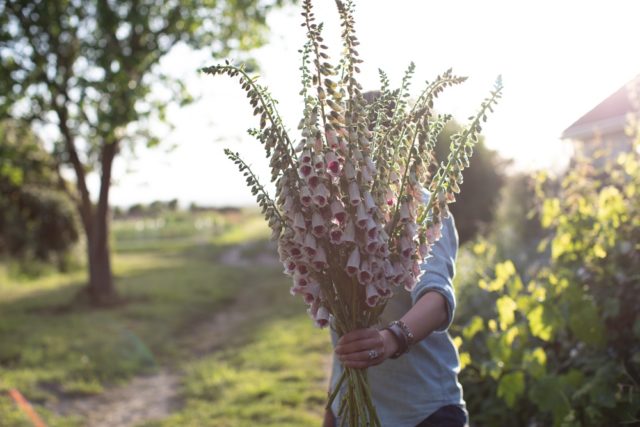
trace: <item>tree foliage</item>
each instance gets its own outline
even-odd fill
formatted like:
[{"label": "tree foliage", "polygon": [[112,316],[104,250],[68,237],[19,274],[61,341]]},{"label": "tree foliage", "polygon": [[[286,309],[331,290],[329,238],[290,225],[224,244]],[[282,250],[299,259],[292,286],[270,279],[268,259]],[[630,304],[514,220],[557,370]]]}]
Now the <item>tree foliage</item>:
[{"label": "tree foliage", "polygon": [[56,173],[54,160],[43,148],[41,142],[33,133],[14,122],[7,121],[0,124],[0,254],[24,260],[36,259],[46,261],[57,261],[60,267],[64,267],[64,256],[78,239],[78,226],[73,208],[68,197],[59,187],[65,184]]},{"label": "tree foliage", "polygon": [[[126,1],[104,0],[69,0],[53,1],[9,0],[0,4],[0,112],[0,118],[7,116],[56,129],[54,154],[59,166],[72,168],[76,176],[76,191],[72,192],[87,239],[90,281],[88,291],[94,302],[117,299],[111,273],[107,219],[112,167],[115,158],[124,146],[139,143],[155,146],[157,139],[149,123],[166,120],[166,106],[172,102],[187,103],[192,99],[181,81],[171,78],[167,70],[160,66],[160,61],[177,44],[182,43],[197,48],[207,48],[216,56],[224,55],[231,50],[246,50],[264,42],[265,14],[284,1],[264,2],[257,0],[134,0]],[[90,194],[86,176],[92,173],[100,174],[100,187],[97,195]]]},{"label": "tree foliage", "polygon": [[[479,288],[469,283],[461,287],[461,312],[459,317],[461,337],[457,338],[464,367],[461,376],[471,414],[477,426],[538,425],[569,426],[608,426],[640,423],[640,235],[640,156],[637,144],[631,152],[621,155],[606,167],[596,168],[587,162],[578,163],[562,180],[560,188],[547,178],[539,176],[536,189],[541,225],[546,236],[539,248],[547,253],[547,262],[528,278],[524,278],[510,260],[501,260],[495,256],[495,247],[485,242],[475,245],[475,254],[486,267],[479,277]],[[500,261],[492,268],[492,261]]]},{"label": "tree foliage", "polygon": [[[452,204],[450,208],[456,219],[456,226],[458,230],[461,243],[472,240],[478,233],[486,229],[493,219],[500,192],[505,180],[505,167],[507,162],[503,159],[493,150],[489,149],[486,145],[483,136],[475,146],[475,153],[471,159],[469,168],[465,171],[464,180],[460,186],[461,192],[457,197],[456,203]],[[460,131],[461,126],[456,121],[449,121],[437,138],[436,155],[438,159],[446,159],[449,153],[450,136]]]}]

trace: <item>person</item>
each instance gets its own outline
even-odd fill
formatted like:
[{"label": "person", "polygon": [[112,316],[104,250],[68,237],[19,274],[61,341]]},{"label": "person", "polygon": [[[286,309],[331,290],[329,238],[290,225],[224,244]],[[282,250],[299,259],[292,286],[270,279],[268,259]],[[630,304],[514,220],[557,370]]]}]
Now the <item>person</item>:
[{"label": "person", "polygon": [[[335,387],[343,366],[354,368],[366,368],[374,405],[383,427],[462,427],[466,425],[468,417],[461,386],[457,377],[460,368],[458,352],[447,331],[454,317],[456,301],[452,283],[459,242],[454,217],[450,214],[443,219],[442,236],[433,246],[431,253],[421,265],[424,273],[414,288],[409,292],[400,286],[389,300],[381,316],[381,328],[369,328],[352,331],[338,339],[336,332],[331,330],[334,352],[331,382],[331,391]],[[326,411],[323,427],[331,427],[341,425],[337,417],[340,399],[339,393],[331,408]],[[401,321],[388,328],[383,327],[397,320]]]}]

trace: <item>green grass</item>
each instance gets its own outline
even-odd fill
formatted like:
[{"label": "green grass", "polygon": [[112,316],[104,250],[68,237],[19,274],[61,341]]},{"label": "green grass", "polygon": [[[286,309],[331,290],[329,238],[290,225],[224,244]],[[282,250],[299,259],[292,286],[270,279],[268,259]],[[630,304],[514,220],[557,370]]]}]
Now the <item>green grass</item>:
[{"label": "green grass", "polygon": [[[81,420],[71,417],[58,417],[41,406],[63,396],[96,394],[113,385],[125,382],[135,375],[166,367],[185,372],[183,396],[184,407],[166,421],[149,425],[180,426],[307,425],[320,422],[322,404],[326,391],[322,382],[325,375],[322,355],[330,352],[327,333],[314,329],[304,313],[304,304],[288,295],[288,282],[278,268],[234,268],[221,265],[215,260],[229,245],[252,241],[260,242],[269,233],[262,218],[247,214],[229,221],[228,225],[209,235],[169,232],[156,238],[133,239],[129,236],[115,240],[114,271],[119,292],[128,302],[115,308],[96,310],[80,303],[71,303],[73,296],[86,280],[84,271],[67,274],[54,274],[34,280],[16,280],[0,269],[0,407],[0,426],[30,426],[5,393],[10,388],[19,388],[50,426],[81,426]],[[246,314],[246,319],[225,341],[218,351],[202,357],[194,355],[190,334],[199,325],[230,304],[248,285],[262,304]]]}]

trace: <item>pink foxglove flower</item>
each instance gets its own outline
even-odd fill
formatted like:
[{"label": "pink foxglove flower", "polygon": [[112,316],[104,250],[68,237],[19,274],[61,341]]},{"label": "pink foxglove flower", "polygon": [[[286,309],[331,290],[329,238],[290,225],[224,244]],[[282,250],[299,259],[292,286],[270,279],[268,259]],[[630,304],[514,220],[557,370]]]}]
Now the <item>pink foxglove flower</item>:
[{"label": "pink foxglove flower", "polygon": [[370,266],[369,261],[365,259],[366,260],[362,260],[360,266],[360,270],[358,274],[358,279],[359,283],[365,285],[371,282],[373,278],[373,274],[370,268]]},{"label": "pink foxglove flower", "polygon": [[406,224],[411,219],[411,215],[409,210],[409,206],[407,202],[402,202],[400,208],[400,221],[402,224]]},{"label": "pink foxglove flower", "polygon": [[373,213],[376,208],[376,205],[374,200],[370,192],[368,190],[364,192],[363,193],[363,201],[365,208],[368,213]]},{"label": "pink foxglove flower", "polygon": [[290,251],[291,256],[296,260],[302,258],[304,254],[300,248],[296,246],[291,248]]},{"label": "pink foxglove flower", "polygon": [[330,151],[325,156],[327,166],[327,170],[330,175],[334,177],[338,177],[342,169],[342,165],[338,157],[334,152]]},{"label": "pink foxglove flower", "polygon": [[413,252],[413,246],[411,240],[404,236],[400,239],[400,244],[399,244],[401,252],[401,255],[406,259],[410,259]]},{"label": "pink foxglove flower", "polygon": [[367,167],[360,169],[361,177],[361,178],[363,182],[368,184],[371,183],[373,179]]},{"label": "pink foxglove flower", "polygon": [[312,258],[316,253],[317,252],[316,241],[315,237],[310,233],[305,234],[304,245],[304,250],[308,256]]},{"label": "pink foxglove flower", "polygon": [[334,149],[334,150],[338,148],[338,139],[335,131],[331,130],[325,132],[327,143],[328,144],[330,148]]},{"label": "pink foxglove flower", "polygon": [[349,184],[349,203],[351,203],[351,206],[358,206],[360,203],[360,190],[358,187],[358,183],[352,180]]},{"label": "pink foxglove flower", "polygon": [[292,259],[285,261],[284,266],[285,268],[284,273],[290,276],[292,276],[297,269],[296,268],[296,264],[295,260]]},{"label": "pink foxglove flower", "polygon": [[321,152],[323,148],[323,142],[321,138],[316,138],[314,141],[314,150],[317,152]]},{"label": "pink foxglove flower", "polygon": [[310,164],[312,159],[311,154],[309,150],[304,150],[301,155],[300,158],[300,162],[306,164]]},{"label": "pink foxglove flower", "polygon": [[344,166],[344,174],[348,181],[354,181],[356,178],[356,173],[355,168],[352,162],[348,160],[346,160]]},{"label": "pink foxglove flower", "polygon": [[376,287],[371,283],[370,283],[366,285],[366,301],[367,305],[371,307],[375,307],[378,303],[380,298],[380,296]]},{"label": "pink foxglove flower", "polygon": [[350,220],[349,219],[345,226],[344,232],[342,237],[342,241],[344,242],[348,242],[355,243],[356,236],[354,223]]},{"label": "pink foxglove flower", "polygon": [[299,232],[304,232],[306,229],[306,224],[302,212],[297,212],[294,217],[293,227]]},{"label": "pink foxglove flower", "polygon": [[366,212],[364,207],[363,204],[358,204],[356,210],[356,223],[357,227],[361,229],[365,229],[369,220],[369,216]]},{"label": "pink foxglove flower", "polygon": [[369,239],[376,239],[378,236],[378,226],[374,220],[372,216],[368,216],[366,226],[367,235]]},{"label": "pink foxglove flower", "polygon": [[298,263],[296,266],[296,270],[299,275],[302,276],[308,276],[309,274],[309,269],[307,265],[303,263]]},{"label": "pink foxglove flower", "polygon": [[348,259],[346,267],[346,271],[349,276],[354,276],[359,273],[360,269],[360,253],[358,248],[356,247],[351,253]]},{"label": "pink foxglove flower", "polygon": [[322,216],[319,212],[314,212],[312,216],[312,231],[313,235],[317,238],[321,238],[326,234],[327,228],[325,224],[324,218]]},{"label": "pink foxglove flower", "polygon": [[317,170],[323,171],[325,167],[325,163],[324,159],[322,155],[316,155],[314,158],[314,168]]},{"label": "pink foxglove flower", "polygon": [[419,253],[421,258],[423,259],[427,257],[430,253],[430,245],[425,243],[426,244],[420,244],[419,247]]},{"label": "pink foxglove flower", "polygon": [[331,203],[331,210],[333,217],[339,224],[343,224],[347,218],[347,214],[345,210],[344,205],[341,200],[333,200]]},{"label": "pink foxglove flower", "polygon": [[336,244],[341,244],[342,242],[343,231],[339,226],[335,225],[331,228],[331,229],[329,234],[331,243]]},{"label": "pink foxglove flower", "polygon": [[427,241],[431,244],[435,243],[436,241],[440,239],[441,235],[441,229],[442,225],[441,223],[439,224],[435,224],[430,227],[426,229],[426,235]]},{"label": "pink foxglove flower", "polygon": [[310,279],[306,276],[302,276],[296,272],[295,274],[294,272],[294,287],[297,288],[302,288],[308,285]]},{"label": "pink foxglove flower", "polygon": [[323,248],[321,246],[317,248],[317,250],[316,255],[313,257],[312,262],[313,267],[317,270],[320,271],[325,269],[328,268],[328,264],[326,258],[326,254]]},{"label": "pink foxglove flower", "polygon": [[291,219],[295,214],[293,210],[294,206],[294,201],[293,197],[289,196],[287,196],[283,204],[283,208],[287,217]]},{"label": "pink foxglove flower", "polygon": [[315,319],[315,325],[318,327],[323,328],[329,325],[329,312],[324,306],[320,306],[318,309],[314,319]]},{"label": "pink foxglove flower", "polygon": [[305,178],[310,177],[313,171],[312,165],[308,164],[301,164],[299,170],[299,174],[301,178]]},{"label": "pink foxglove flower", "polygon": [[311,206],[312,202],[312,196],[310,191],[308,187],[303,187],[300,191],[300,200],[301,204],[305,207],[307,207]]},{"label": "pink foxglove flower", "polygon": [[375,254],[379,248],[380,244],[378,240],[374,239],[372,239],[367,241],[366,248],[366,252],[371,255]]},{"label": "pink foxglove flower", "polygon": [[393,206],[395,204],[396,198],[394,194],[391,189],[388,189],[386,192],[385,200],[387,205],[389,206]]},{"label": "pink foxglove flower", "polygon": [[312,189],[314,189],[319,185],[321,181],[319,176],[317,175],[315,171],[312,171],[306,178],[307,185]]},{"label": "pink foxglove flower", "polygon": [[313,202],[319,207],[322,208],[327,205],[329,195],[330,195],[328,190],[324,184],[319,184],[315,189],[312,198]]}]

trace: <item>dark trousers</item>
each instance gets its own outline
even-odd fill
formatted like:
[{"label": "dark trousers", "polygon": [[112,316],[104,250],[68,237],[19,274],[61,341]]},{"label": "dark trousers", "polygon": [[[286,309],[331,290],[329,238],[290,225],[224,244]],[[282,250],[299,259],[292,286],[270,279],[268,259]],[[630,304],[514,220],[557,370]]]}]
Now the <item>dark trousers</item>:
[{"label": "dark trousers", "polygon": [[460,407],[453,405],[448,405],[439,409],[415,427],[466,427],[467,418],[464,412]]}]

